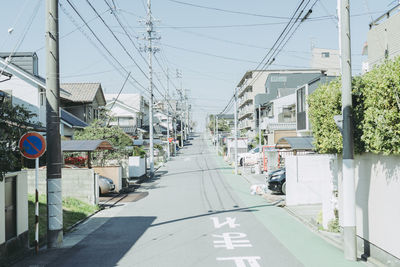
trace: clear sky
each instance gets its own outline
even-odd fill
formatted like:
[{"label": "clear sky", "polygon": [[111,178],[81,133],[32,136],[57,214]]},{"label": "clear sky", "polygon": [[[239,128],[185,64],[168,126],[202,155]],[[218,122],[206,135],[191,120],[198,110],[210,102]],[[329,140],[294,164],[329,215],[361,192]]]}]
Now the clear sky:
[{"label": "clear sky", "polygon": [[[155,54],[154,69],[156,74],[155,81],[158,89],[155,93],[157,99],[161,99],[160,93],[167,89],[167,79],[163,72],[169,69],[171,96],[181,85],[188,90],[195,118],[200,126],[204,124],[206,114],[220,112],[231,98],[234,88],[247,70],[254,69],[272,46],[300,1],[290,0],[273,1],[259,0],[244,1],[234,0],[178,0],[152,0],[153,16],[160,21],[156,23],[156,29],[161,39],[155,42],[160,50]],[[146,28],[138,21],[146,17],[145,6],[148,0],[106,0],[117,7],[116,13],[131,35],[134,45],[128,38],[103,0],[89,0],[135,61],[128,56],[90,6],[87,0],[69,0],[112,54],[132,75],[139,84],[128,83],[124,89],[123,93],[136,93],[141,86],[148,88],[148,82],[142,72],[147,73],[146,54],[140,50],[146,44],[141,38]],[[61,82],[101,82],[106,93],[117,93],[122,86],[124,78],[114,67],[120,68],[107,53],[85,25],[77,31],[77,25],[82,26],[83,22],[70,6],[67,0],[60,0],[60,54]],[[0,52],[18,51],[29,52],[36,51],[39,57],[40,75],[45,76],[45,59],[44,55],[45,35],[45,0],[18,0],[10,1],[2,0],[2,12],[0,28]],[[336,0],[319,0],[315,6],[309,20],[303,23],[269,69],[305,68],[310,66],[311,46],[338,49],[338,35],[336,19]],[[358,74],[361,70],[361,51],[367,36],[369,23],[396,4],[391,0],[351,0],[351,22],[353,73]],[[176,69],[180,70],[182,78],[176,78]],[[223,12],[227,10],[235,12]]]}]

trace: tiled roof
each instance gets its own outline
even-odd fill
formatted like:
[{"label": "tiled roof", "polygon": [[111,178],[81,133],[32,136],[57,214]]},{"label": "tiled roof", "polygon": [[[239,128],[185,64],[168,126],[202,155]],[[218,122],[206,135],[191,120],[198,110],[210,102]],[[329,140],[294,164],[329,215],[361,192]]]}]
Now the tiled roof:
[{"label": "tiled roof", "polygon": [[81,120],[79,118],[68,112],[63,109],[61,109],[61,120],[64,121],[70,125],[74,128],[83,128],[88,126],[88,124]]},{"label": "tiled roof", "polygon": [[76,102],[91,102],[95,99],[97,92],[101,87],[101,83],[63,83],[59,86],[66,91],[72,95],[68,96],[61,96],[64,98],[71,101]]}]

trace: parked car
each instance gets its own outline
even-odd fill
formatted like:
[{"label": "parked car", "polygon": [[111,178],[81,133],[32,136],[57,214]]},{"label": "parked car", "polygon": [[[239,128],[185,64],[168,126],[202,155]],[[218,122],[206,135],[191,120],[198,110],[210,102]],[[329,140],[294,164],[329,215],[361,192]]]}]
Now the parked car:
[{"label": "parked car", "polygon": [[261,152],[260,147],[257,147],[252,149],[246,153],[242,153],[238,154],[238,160],[239,166],[243,166],[243,164],[246,164],[251,165],[256,164],[261,157],[260,152]]},{"label": "parked car", "polygon": [[268,173],[266,178],[268,185],[268,189],[274,192],[283,193],[281,194],[286,194],[286,169],[284,168],[282,168]]},{"label": "parked car", "polygon": [[103,176],[99,176],[99,194],[104,194],[112,192],[115,190],[115,185],[111,179]]}]

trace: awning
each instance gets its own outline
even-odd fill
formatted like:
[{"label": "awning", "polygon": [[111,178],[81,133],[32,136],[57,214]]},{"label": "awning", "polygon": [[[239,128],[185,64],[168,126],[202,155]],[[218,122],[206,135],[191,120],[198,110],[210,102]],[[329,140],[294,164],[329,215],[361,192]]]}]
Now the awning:
[{"label": "awning", "polygon": [[281,149],[285,148],[295,150],[315,150],[313,143],[314,140],[312,136],[307,136],[303,137],[283,137],[279,139],[276,145],[276,149]]},{"label": "awning", "polygon": [[90,152],[98,150],[113,150],[113,148],[110,142],[105,140],[68,140],[66,141],[62,141],[61,144],[61,150],[64,152]]}]

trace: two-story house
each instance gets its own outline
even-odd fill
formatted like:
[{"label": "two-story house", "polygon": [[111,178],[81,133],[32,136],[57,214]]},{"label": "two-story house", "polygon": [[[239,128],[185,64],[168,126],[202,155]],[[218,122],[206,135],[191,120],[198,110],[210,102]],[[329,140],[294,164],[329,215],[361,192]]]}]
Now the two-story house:
[{"label": "two-story house", "polygon": [[256,117],[256,127],[261,127],[262,133],[268,145],[274,145],[281,137],[297,136],[296,121],[296,92],[297,88],[311,81],[321,77],[326,77],[324,70],[311,70],[286,70],[270,73],[265,84],[265,93],[256,95],[255,98],[255,108],[254,113]]},{"label": "two-story house", "polygon": [[[37,64],[37,57],[35,53],[17,53],[12,56],[10,60],[6,59],[10,53],[8,52],[6,57],[4,53],[0,55],[0,68],[12,76],[3,80],[0,84],[0,91],[6,93],[8,98],[12,100],[13,105],[19,105],[23,106],[33,114],[37,116],[33,120],[34,123],[46,126],[46,88],[45,79],[39,76]],[[87,123],[86,123],[71,113],[61,108],[60,111],[60,134],[68,138],[72,138],[74,129],[87,127]],[[60,92],[61,98],[66,98],[71,96],[70,93],[60,88]]]},{"label": "two-story house", "polygon": [[106,108],[109,112],[111,119],[109,122],[110,125],[117,125],[123,129],[126,133],[134,137],[144,138],[148,135],[149,115],[149,104],[141,94],[120,94],[118,97],[118,94],[105,94],[106,102],[107,100]]},{"label": "two-story house", "polygon": [[88,124],[99,118],[100,109],[106,105],[106,102],[102,87],[100,83],[61,83],[60,86],[65,93],[60,94],[60,106],[65,110],[74,115],[80,119]]}]

